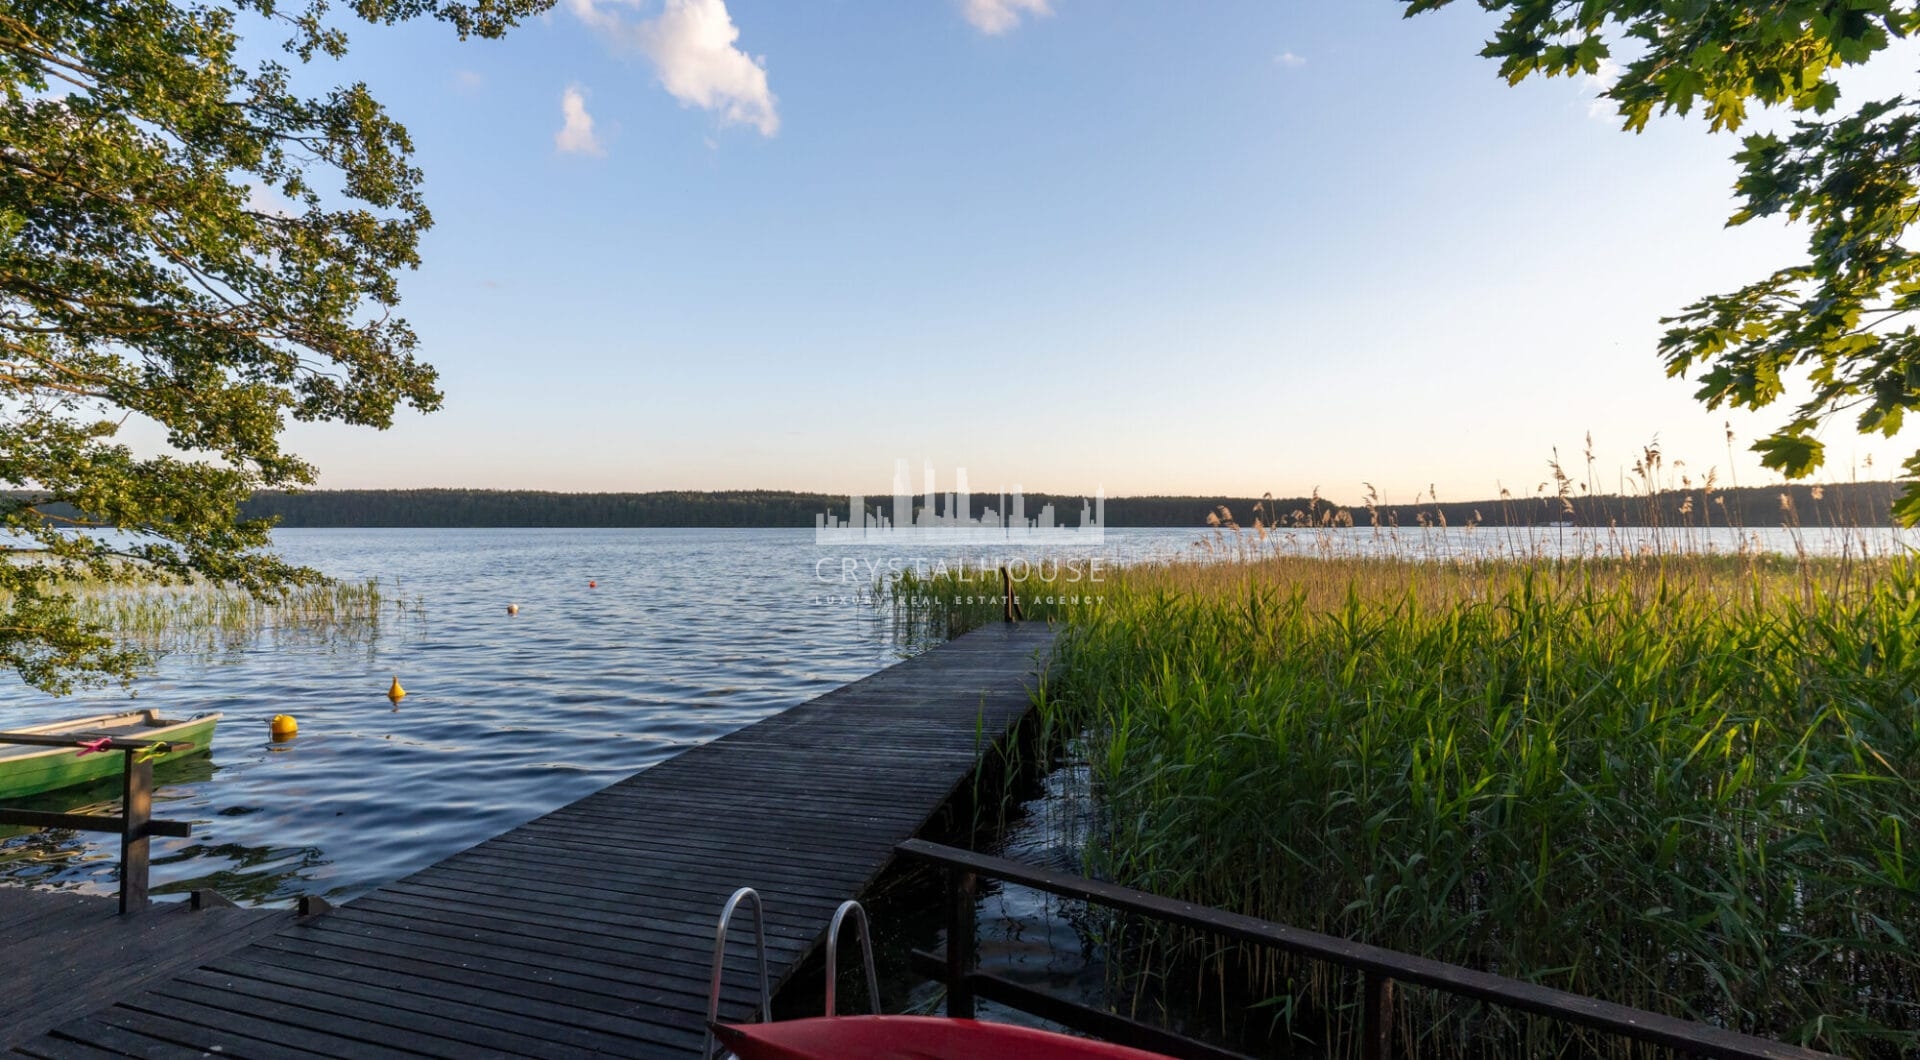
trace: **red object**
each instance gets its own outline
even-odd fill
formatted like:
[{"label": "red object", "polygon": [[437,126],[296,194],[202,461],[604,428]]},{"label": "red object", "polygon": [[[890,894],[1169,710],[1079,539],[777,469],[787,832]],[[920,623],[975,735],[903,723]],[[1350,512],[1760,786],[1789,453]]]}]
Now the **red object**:
[{"label": "red object", "polygon": [[963,1058],[993,1058],[997,1060],[1165,1060],[1162,1054],[1024,1027],[962,1019],[914,1016],[849,1016],[802,1019],[760,1024],[715,1026],[716,1036],[741,1060],[959,1060]]},{"label": "red object", "polygon": [[597,581],[590,580],[588,584],[590,589],[597,587]]}]

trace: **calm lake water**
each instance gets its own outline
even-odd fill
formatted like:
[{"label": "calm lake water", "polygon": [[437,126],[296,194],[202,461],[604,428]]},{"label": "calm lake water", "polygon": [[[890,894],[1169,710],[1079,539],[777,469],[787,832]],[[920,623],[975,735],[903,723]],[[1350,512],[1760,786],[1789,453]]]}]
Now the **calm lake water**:
[{"label": "calm lake water", "polygon": [[[308,892],[343,899],[406,874],[672,755],[884,667],[904,655],[889,618],[863,597],[876,567],[892,561],[980,559],[981,548],[818,548],[810,530],[515,530],[288,530],[276,536],[284,555],[343,579],[379,578],[388,593],[419,604],[384,619],[376,629],[332,642],[258,642],[212,655],[169,655],[130,697],[115,687],[54,701],[5,677],[0,702],[6,725],[147,705],[172,715],[224,711],[211,754],[160,767],[159,815],[195,822],[193,838],[155,840],[154,886],[162,892],[210,886],[245,903],[277,902]],[[1275,535],[1263,547],[1312,554],[1386,551],[1417,556],[1649,550],[1657,545],[1631,531],[1412,531],[1356,530]],[[113,892],[118,842],[65,832],[0,832],[0,879]],[[1718,531],[1690,538],[1688,548],[1826,551],[1897,548],[1893,535]],[[1190,530],[1112,530],[1097,555],[1116,564],[1188,550],[1204,534]],[[41,809],[111,811],[117,782],[22,802]],[[296,716],[301,734],[285,744],[268,740],[267,719],[280,712]],[[397,709],[384,695],[396,674],[409,692]]]},{"label": "calm lake water", "polygon": [[[195,822],[193,838],[155,840],[153,883],[158,892],[210,886],[244,903],[279,902],[307,892],[340,899],[388,882],[673,755],[902,659],[890,619],[864,598],[876,564],[989,555],[981,549],[816,548],[811,530],[495,530],[286,530],[275,537],[284,556],[344,579],[379,578],[388,593],[420,605],[384,619],[376,630],[334,642],[257,643],[209,656],[171,655],[130,695],[116,686],[56,700],[0,677],[0,709],[8,726],[108,710],[155,707],[170,715],[223,711],[211,754],[160,767],[157,815]],[[0,878],[109,893],[116,888],[117,839],[14,830],[0,845]],[[1115,559],[1170,553],[1194,537],[1187,531],[1113,532],[1101,555]],[[19,803],[45,809],[109,811],[118,799],[117,781]],[[298,718],[299,737],[277,745],[268,738],[268,718],[281,712]],[[384,695],[395,674],[409,693],[396,708]]]}]

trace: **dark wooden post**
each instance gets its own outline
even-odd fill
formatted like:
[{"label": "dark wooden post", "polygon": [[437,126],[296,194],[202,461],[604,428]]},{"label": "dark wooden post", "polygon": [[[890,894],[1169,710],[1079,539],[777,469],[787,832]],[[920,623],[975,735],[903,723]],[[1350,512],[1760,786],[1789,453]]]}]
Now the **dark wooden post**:
[{"label": "dark wooden post", "polygon": [[1003,584],[1004,621],[1008,622],[1025,621],[1024,609],[1018,603],[1015,586],[1015,582],[1011,579],[1008,567],[1004,565],[1000,567]]},{"label": "dark wooden post", "polygon": [[977,878],[973,872],[955,869],[948,872],[948,897],[949,901],[948,932],[946,955],[947,975],[947,1016],[958,1018],[975,1018],[975,999],[968,978],[972,971],[975,942],[975,905]]},{"label": "dark wooden post", "polygon": [[1393,998],[1393,983],[1391,978],[1378,972],[1369,971],[1364,974],[1363,994],[1363,1018],[1361,1052],[1363,1060],[1385,1060],[1390,1046]]},{"label": "dark wooden post", "polygon": [[153,777],[152,760],[139,757],[137,750],[124,750],[121,869],[119,908],[122,915],[144,909],[149,905],[149,829]]}]

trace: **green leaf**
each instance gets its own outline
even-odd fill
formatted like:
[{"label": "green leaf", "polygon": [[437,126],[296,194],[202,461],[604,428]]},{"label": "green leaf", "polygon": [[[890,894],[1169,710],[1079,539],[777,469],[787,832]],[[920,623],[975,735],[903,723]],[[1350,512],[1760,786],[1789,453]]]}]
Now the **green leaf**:
[{"label": "green leaf", "polygon": [[1763,466],[1779,471],[1790,478],[1805,477],[1824,463],[1824,445],[1816,439],[1804,434],[1776,433],[1754,443],[1751,448],[1761,455]]},{"label": "green leaf", "polygon": [[[398,313],[398,271],[417,266],[419,237],[430,225],[408,134],[359,83],[304,97],[283,65],[241,61],[268,48],[238,40],[234,9],[158,1],[0,5],[0,139],[8,165],[0,175],[0,343],[10,363],[0,378],[0,481],[0,526],[13,546],[0,578],[0,665],[48,692],[136,672],[142,658],[75,614],[71,586],[91,579],[137,585],[200,579],[265,595],[318,577],[270,555],[267,524],[240,519],[238,506],[258,488],[310,484],[316,471],[280,445],[288,418],[385,428],[403,405],[430,412],[442,402],[434,369],[414,356],[419,340]],[[351,10],[374,24],[426,16],[449,22],[460,35],[492,36],[551,5],[549,0],[357,0]],[[292,16],[291,54],[343,54],[347,37],[321,1]],[[117,439],[120,424],[136,417],[158,424],[179,454],[142,460]],[[258,209],[255,188],[286,195],[287,209]],[[265,0],[241,0],[241,8],[270,14]]]},{"label": "green leaf", "polygon": [[[1893,516],[1903,526],[1912,527],[1920,523],[1920,480],[1908,484],[1893,505]],[[1920,470],[1915,469],[1915,464],[1920,464],[1920,460],[1912,460],[1907,463],[1909,476],[1920,475]]]},{"label": "green leaf", "polygon": [[1822,465],[1825,453],[1814,432],[1840,409],[1859,409],[1853,427],[1892,436],[1920,403],[1920,339],[1904,314],[1920,312],[1920,258],[1912,250],[1920,217],[1920,100],[1904,95],[1864,101],[1847,114],[1831,74],[1841,66],[1882,61],[1895,40],[1920,35],[1920,4],[1910,0],[1843,0],[1757,5],[1708,0],[1583,0],[1576,5],[1538,0],[1482,0],[1504,19],[1482,54],[1501,60],[1501,74],[1515,83],[1535,73],[1593,72],[1607,41],[1629,41],[1633,54],[1606,95],[1618,103],[1625,129],[1641,132],[1658,110],[1686,115],[1700,102],[1713,132],[1738,129],[1755,107],[1783,103],[1813,117],[1785,130],[1744,137],[1732,155],[1739,169],[1729,226],[1761,218],[1784,218],[1806,239],[1806,256],[1726,294],[1701,296],[1667,323],[1658,351],[1669,376],[1699,375],[1694,397],[1711,409],[1726,405],[1762,409],[1793,392],[1799,408],[1790,424],[1755,446],[1765,465],[1798,477]]}]

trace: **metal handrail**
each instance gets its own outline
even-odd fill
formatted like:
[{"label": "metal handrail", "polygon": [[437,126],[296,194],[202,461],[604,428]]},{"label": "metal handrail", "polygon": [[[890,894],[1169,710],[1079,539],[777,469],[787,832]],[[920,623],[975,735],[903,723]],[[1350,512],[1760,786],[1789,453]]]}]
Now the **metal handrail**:
[{"label": "metal handrail", "polygon": [[[1169,899],[1137,890],[912,838],[895,846],[895,852],[949,867],[957,889],[966,890],[975,876],[992,878],[1161,920],[1246,943],[1270,947],[1363,972],[1367,1002],[1363,1015],[1363,1057],[1386,1055],[1393,982],[1404,982],[1565,1021],[1637,1041],[1722,1060],[1816,1060],[1830,1054],[1551,988],[1541,985],[1242,915]],[[956,992],[969,1009],[977,986],[998,986],[996,977],[967,970],[973,941],[970,933],[950,932],[945,966],[951,1004]],[[1053,1008],[1095,1010],[1054,999]]]},{"label": "metal handrail", "polygon": [[868,989],[871,1013],[881,1014],[876,968],[868,921],[863,908],[858,901],[849,900],[840,904],[830,920],[825,946],[825,1016],[836,1016],[837,962],[838,941],[844,921],[848,914],[853,914],[862,951],[865,977]]},{"label": "metal handrail", "polygon": [[771,1022],[770,988],[766,951],[765,920],[763,905],[757,892],[752,887],[741,887],[732,894],[725,904],[717,922],[712,973],[704,1043],[701,1054],[702,1060],[712,1057],[714,1040],[713,1027],[717,1021],[727,940],[731,917],[743,899],[750,899],[754,917],[755,937],[760,985],[760,1022]]}]

